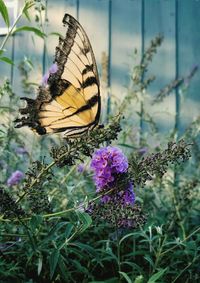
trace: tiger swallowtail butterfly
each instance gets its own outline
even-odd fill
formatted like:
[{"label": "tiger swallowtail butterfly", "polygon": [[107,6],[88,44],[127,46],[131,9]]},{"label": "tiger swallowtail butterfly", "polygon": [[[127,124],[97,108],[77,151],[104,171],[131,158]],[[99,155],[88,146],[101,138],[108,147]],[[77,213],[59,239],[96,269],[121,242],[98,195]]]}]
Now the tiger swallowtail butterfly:
[{"label": "tiger swallowtail butterfly", "polygon": [[83,28],[77,20],[69,14],[65,14],[63,20],[63,25],[67,28],[65,38],[59,37],[59,44],[56,48],[55,57],[53,68],[46,79],[46,84],[39,86],[36,99],[32,99],[25,97],[20,98],[26,101],[26,107],[20,110],[21,117],[15,120],[17,127],[28,126],[37,132],[39,135],[62,132],[65,137],[73,137],[78,136],[91,129],[97,125],[99,120],[101,105],[99,79],[97,67],[93,51],[87,35]]}]

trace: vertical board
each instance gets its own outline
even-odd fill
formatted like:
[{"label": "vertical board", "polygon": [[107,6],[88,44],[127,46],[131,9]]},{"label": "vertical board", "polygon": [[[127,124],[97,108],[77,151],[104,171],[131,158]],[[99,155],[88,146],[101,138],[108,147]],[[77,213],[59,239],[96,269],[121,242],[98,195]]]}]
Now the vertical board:
[{"label": "vertical board", "polygon": [[[24,96],[21,81],[22,79],[18,68],[20,63],[26,58],[31,61],[34,66],[33,70],[29,73],[30,77],[29,79],[31,83],[39,83],[41,82],[42,72],[42,53],[43,49],[44,41],[43,39],[37,36],[32,32],[24,31],[20,32],[15,35],[15,57],[14,78],[13,83],[15,87],[15,93],[20,96]],[[33,16],[34,14],[34,9],[32,8],[30,12],[30,13],[32,17],[32,21],[30,22],[23,16],[20,20],[17,26],[17,27],[24,26],[34,26],[38,28],[34,20],[35,20]],[[21,4],[19,8],[21,8],[23,3],[19,2]],[[33,94],[32,98],[35,95]]]},{"label": "vertical board", "polygon": [[195,75],[191,80],[191,84],[186,92],[181,94],[181,116],[180,125],[182,130],[197,117],[200,113],[199,109],[200,97],[199,93],[200,85],[200,77],[199,75],[200,71],[200,53],[199,49],[200,43],[200,21],[199,23],[200,15],[200,1],[194,0],[186,1],[188,0],[178,0],[179,12],[179,20],[178,18],[179,26],[179,56],[178,60],[179,64],[179,72],[181,76],[187,76],[196,64],[199,68],[199,69]]},{"label": "vertical board", "polygon": [[129,83],[130,79],[130,70],[133,66],[134,61],[133,58],[133,52],[136,47],[139,51],[141,47],[141,17],[140,19],[141,11],[141,0],[133,0],[135,1],[128,0],[126,1],[114,0],[112,4],[112,43],[111,66],[111,73],[112,91],[113,95],[116,95],[121,98],[127,91],[126,89]]},{"label": "vertical board", "polygon": [[[160,34],[164,36],[164,40],[162,44],[158,49],[158,51],[149,67],[149,70],[146,76],[152,75],[156,75],[156,80],[151,84],[148,90],[151,96],[156,95],[160,89],[164,87],[173,80],[175,79],[175,0],[156,0],[152,1],[144,0],[145,10],[145,49],[149,46],[151,40]],[[174,125],[175,107],[175,98],[174,94],[169,95],[163,102],[155,105],[148,104],[148,110],[153,116],[156,122],[160,128],[166,130],[173,129]]]},{"label": "vertical board", "polygon": [[66,30],[63,26],[62,21],[63,18],[65,13],[68,13],[75,17],[76,15],[76,6],[77,0],[59,0],[59,4],[58,2],[53,0],[49,0],[48,3],[48,19],[49,21],[47,29],[47,34],[49,34],[47,40],[47,70],[52,64],[54,59],[55,53],[55,49],[58,44],[58,36],[54,35],[50,35],[50,33],[59,33],[64,36],[66,34]]}]

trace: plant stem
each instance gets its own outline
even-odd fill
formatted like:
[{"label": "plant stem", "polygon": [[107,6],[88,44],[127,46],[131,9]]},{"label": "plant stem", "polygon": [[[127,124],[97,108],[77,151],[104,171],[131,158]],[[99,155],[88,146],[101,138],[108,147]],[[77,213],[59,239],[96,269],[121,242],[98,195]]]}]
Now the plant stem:
[{"label": "plant stem", "polygon": [[11,28],[9,29],[7,34],[2,43],[1,48],[0,46],[0,51],[3,51],[3,49],[9,38],[12,33],[13,30],[18,22],[22,16],[25,8],[26,6],[26,4],[25,4],[22,9],[21,11],[14,22]]},{"label": "plant stem", "polygon": [[[41,216],[44,218],[47,218],[60,216],[69,212],[77,210],[77,209],[81,209],[84,205],[84,203],[81,204],[76,207],[71,208],[64,210],[49,214],[45,214]],[[111,193],[114,189],[110,189],[109,191],[100,195],[99,195],[91,200],[91,202],[94,202],[99,199],[103,196]],[[12,221],[8,219],[0,219],[0,223],[1,221],[6,222]],[[28,217],[23,219],[25,222],[25,220],[29,220],[32,218]],[[24,194],[21,196],[24,197]],[[18,220],[17,218],[16,220]],[[19,202],[19,199],[18,200]]]},{"label": "plant stem", "polygon": [[[183,240],[180,242],[182,243],[189,239],[191,237],[195,234],[200,231],[200,227],[199,227],[189,235]],[[181,244],[176,244],[176,245],[171,248],[170,248],[167,250],[161,253],[161,257],[162,256],[167,253],[173,250],[178,246]]]},{"label": "plant stem", "polygon": [[115,226],[116,230],[117,242],[117,259],[118,267],[118,271],[120,275],[119,282],[121,282],[121,272],[120,274],[121,270],[121,262],[120,247],[120,243],[119,234],[119,230],[117,224],[117,219],[115,216]]},{"label": "plant stem", "polygon": [[[43,175],[44,174],[47,172],[48,172],[48,170],[56,164],[56,161],[54,161],[51,163],[39,173],[36,179],[34,179],[34,180],[30,186],[29,185],[29,190],[27,190],[21,197],[20,196],[16,202],[16,204],[20,202],[25,196],[26,195],[27,195],[30,190],[40,179]],[[64,154],[63,155],[62,157],[64,157],[68,152]]]}]

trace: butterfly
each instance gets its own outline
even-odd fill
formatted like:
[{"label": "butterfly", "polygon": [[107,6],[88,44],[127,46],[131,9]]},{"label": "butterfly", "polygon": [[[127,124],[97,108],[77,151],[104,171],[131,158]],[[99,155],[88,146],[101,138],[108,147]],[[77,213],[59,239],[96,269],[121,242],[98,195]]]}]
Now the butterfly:
[{"label": "butterfly", "polygon": [[96,63],[93,51],[87,35],[83,28],[77,20],[69,14],[64,14],[63,23],[67,29],[65,38],[59,37],[59,43],[56,49],[54,63],[49,73],[45,77],[42,85],[38,87],[38,93],[36,99],[22,97],[21,99],[26,101],[26,107],[19,110],[21,117],[15,120],[17,128],[27,126],[33,129],[40,135],[51,133],[57,133],[62,132],[65,137],[76,137],[93,128],[97,125],[100,117],[101,103],[99,77]]}]

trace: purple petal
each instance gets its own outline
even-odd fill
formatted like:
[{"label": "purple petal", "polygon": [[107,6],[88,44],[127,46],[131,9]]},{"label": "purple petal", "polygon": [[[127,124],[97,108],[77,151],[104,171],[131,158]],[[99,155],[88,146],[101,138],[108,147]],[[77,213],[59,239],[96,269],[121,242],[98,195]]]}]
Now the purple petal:
[{"label": "purple petal", "polygon": [[16,153],[19,154],[27,154],[28,153],[26,149],[23,147],[17,147],[15,150]]},{"label": "purple petal", "polygon": [[81,164],[79,164],[77,168],[77,172],[81,173],[84,172],[85,168],[85,164],[83,163]]},{"label": "purple petal", "polygon": [[146,147],[142,147],[144,148],[140,148],[138,151],[139,154],[142,155],[146,154],[148,152],[148,148]]},{"label": "purple petal", "polygon": [[42,85],[46,87],[48,83],[49,75],[49,73],[47,73],[43,76],[42,81]]},{"label": "purple petal", "polygon": [[54,63],[49,69],[49,73],[52,74],[56,73],[58,71],[58,67],[57,63]]},{"label": "purple petal", "polygon": [[15,185],[17,185],[21,180],[22,179],[24,178],[24,173],[18,170],[14,172],[13,172],[9,178],[8,178],[7,182],[7,186],[10,186],[8,187]]}]

